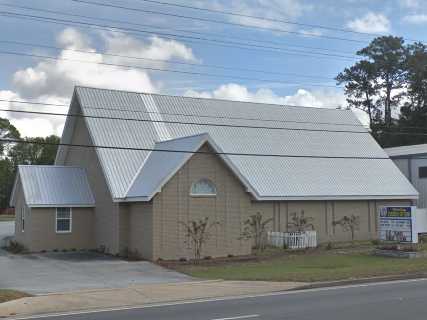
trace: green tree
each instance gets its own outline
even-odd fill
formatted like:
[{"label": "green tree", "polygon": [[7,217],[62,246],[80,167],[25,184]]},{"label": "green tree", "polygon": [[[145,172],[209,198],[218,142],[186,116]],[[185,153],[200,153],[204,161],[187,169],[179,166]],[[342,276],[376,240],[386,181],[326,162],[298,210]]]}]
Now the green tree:
[{"label": "green tree", "polygon": [[366,47],[357,52],[358,55],[363,57],[373,64],[376,72],[377,79],[378,97],[384,111],[384,122],[386,129],[392,126],[392,109],[398,106],[402,96],[402,90],[405,85],[407,70],[407,59],[408,51],[404,44],[403,38],[391,36],[383,36],[376,38]]},{"label": "green tree", "polygon": [[[16,127],[11,124],[9,120],[2,118],[0,118],[0,139],[16,139],[20,138],[20,134]],[[8,147],[5,147],[9,144],[2,142],[0,142],[0,154],[4,157],[7,152]]]},{"label": "green tree", "polygon": [[55,158],[57,150],[57,145],[60,141],[60,137],[53,135],[46,137],[27,137],[23,140],[33,143],[18,143],[9,151],[8,156],[14,164],[15,166],[23,164],[42,165],[49,165],[54,163]]},{"label": "green tree", "polygon": [[377,73],[376,68],[374,63],[367,61],[361,61],[350,67],[347,68],[336,77],[336,80],[339,85],[345,83],[345,92],[349,106],[359,109],[367,113],[371,128],[374,124],[374,119],[376,119],[380,113],[380,111],[376,102],[376,97],[378,93]]},{"label": "green tree", "polygon": [[192,246],[194,254],[194,262],[197,263],[199,262],[202,256],[204,245],[209,239],[211,235],[210,230],[216,226],[220,223],[215,221],[216,222],[209,223],[209,217],[204,218],[199,220],[192,220],[187,223],[187,222],[180,221],[179,223],[184,226],[186,236],[188,239],[186,242]]},{"label": "green tree", "polygon": [[243,224],[243,229],[239,238],[240,239],[244,239],[246,240],[253,239],[254,243],[254,250],[264,251],[266,246],[267,236],[267,226],[273,219],[271,218],[264,220],[262,215],[259,211],[255,214],[250,216]]},{"label": "green tree", "polygon": [[0,159],[0,208],[5,208],[9,207],[9,201],[13,186],[14,182],[16,169],[13,164],[8,158],[3,158],[5,159]]}]

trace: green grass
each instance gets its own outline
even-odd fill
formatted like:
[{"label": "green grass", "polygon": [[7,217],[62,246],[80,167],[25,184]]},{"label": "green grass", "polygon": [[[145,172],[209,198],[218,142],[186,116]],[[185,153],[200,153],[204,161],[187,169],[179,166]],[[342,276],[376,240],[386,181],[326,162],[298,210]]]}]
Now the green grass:
[{"label": "green grass", "polygon": [[13,215],[0,215],[0,222],[5,221],[13,221],[15,220],[15,216]]},{"label": "green grass", "polygon": [[0,303],[2,303],[8,301],[15,300],[21,298],[30,296],[29,294],[22,292],[13,290],[5,289],[0,289]]},{"label": "green grass", "polygon": [[240,280],[288,281],[299,281],[304,282],[327,281],[358,278],[389,275],[399,275],[407,273],[427,272],[427,259],[423,258],[413,259],[398,259],[374,256],[363,253],[357,253],[343,254],[323,252],[320,254],[293,254],[289,255],[257,262],[250,262],[242,263],[240,262],[228,263],[206,266],[200,265],[192,265],[178,266],[178,270],[195,277],[209,279]]}]

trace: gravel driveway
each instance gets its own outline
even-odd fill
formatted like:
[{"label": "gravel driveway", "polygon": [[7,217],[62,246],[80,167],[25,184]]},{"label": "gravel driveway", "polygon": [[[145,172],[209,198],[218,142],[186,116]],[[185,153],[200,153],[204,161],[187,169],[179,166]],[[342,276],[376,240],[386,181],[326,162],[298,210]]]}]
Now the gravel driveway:
[{"label": "gravel driveway", "polygon": [[[34,294],[68,291],[96,288],[114,288],[127,287],[134,284],[165,283],[190,281],[192,278],[174,271],[171,271],[146,261],[134,262],[129,262],[112,257],[90,252],[56,253],[13,255],[0,249],[0,288],[6,288],[20,290]],[[14,224],[9,222],[0,222],[0,239],[13,233]]]}]

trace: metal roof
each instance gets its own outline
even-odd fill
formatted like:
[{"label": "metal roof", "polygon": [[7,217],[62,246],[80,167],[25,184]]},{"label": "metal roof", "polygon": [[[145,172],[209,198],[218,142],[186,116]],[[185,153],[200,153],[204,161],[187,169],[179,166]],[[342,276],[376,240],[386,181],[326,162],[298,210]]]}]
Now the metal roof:
[{"label": "metal roof", "polygon": [[[14,189],[16,188],[16,184],[21,181],[26,204],[30,207],[48,207],[52,206],[83,207],[91,207],[95,205],[94,199],[86,174],[86,170],[78,167],[58,166],[48,166],[22,165],[18,167],[18,172]],[[14,206],[16,199],[13,191],[11,202]]]},{"label": "metal roof", "polygon": [[427,154],[427,144],[419,144],[417,145],[413,145],[397,147],[387,148],[384,149],[390,157],[397,157],[413,155],[422,154]]},{"label": "metal roof", "polygon": [[[143,148],[154,148],[157,141],[208,133],[220,149],[228,153],[247,153],[350,157],[388,157],[350,110],[298,107],[209,99],[181,97],[77,87],[75,94],[85,115],[171,121],[194,122],[193,124],[161,123],[85,118],[93,143],[97,145]],[[418,193],[390,159],[330,159],[238,156],[227,156],[232,164],[253,188],[259,200],[282,199],[365,199],[416,198]],[[97,152],[114,200],[123,199],[141,168],[151,153],[147,151],[114,150],[97,148]],[[289,130],[274,130],[265,128],[221,127],[209,125],[199,125],[194,123],[224,124],[246,126],[285,128]]]},{"label": "metal roof", "polygon": [[[156,143],[154,149],[159,151],[151,152],[141,167],[126,195],[126,201],[136,201],[134,200],[149,201],[158,192],[160,192],[163,186],[191,157],[193,152],[197,151],[207,142],[218,154],[223,152],[212,139],[208,133],[203,133],[196,135],[173,139]],[[218,155],[227,163],[229,167],[240,179],[245,186],[253,192],[253,189],[226,155]],[[162,150],[188,151],[186,152],[171,152]]]}]

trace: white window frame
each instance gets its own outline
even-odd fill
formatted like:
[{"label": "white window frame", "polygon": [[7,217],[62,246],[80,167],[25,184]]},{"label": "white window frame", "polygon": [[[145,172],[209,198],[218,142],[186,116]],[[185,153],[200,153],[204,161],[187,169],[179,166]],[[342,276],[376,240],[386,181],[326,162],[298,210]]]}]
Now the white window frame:
[{"label": "white window frame", "polygon": [[[217,190],[216,186],[210,179],[206,178],[201,178],[192,183],[190,189],[190,196],[193,197],[216,197],[217,195]],[[206,181],[212,185],[215,191],[214,193],[209,193],[205,194],[201,193],[193,193],[193,189],[194,185],[201,182],[202,181]]]},{"label": "white window frame", "polygon": [[[55,221],[55,229],[56,233],[60,234],[64,234],[71,233],[72,231],[72,208],[70,207],[58,207],[56,208]],[[57,226],[58,226],[58,209],[60,209],[61,208],[65,208],[69,209],[70,215],[70,219],[69,217],[70,222],[70,226],[69,230],[58,230]],[[61,218],[59,220],[65,220],[67,219]]]}]

